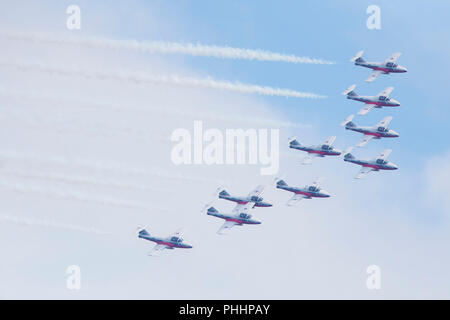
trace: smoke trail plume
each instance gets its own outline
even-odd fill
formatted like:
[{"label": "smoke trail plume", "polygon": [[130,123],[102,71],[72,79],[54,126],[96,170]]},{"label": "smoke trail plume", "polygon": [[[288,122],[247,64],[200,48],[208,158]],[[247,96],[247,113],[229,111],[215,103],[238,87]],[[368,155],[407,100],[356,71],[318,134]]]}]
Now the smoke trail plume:
[{"label": "smoke trail plume", "polygon": [[45,187],[24,185],[16,183],[10,183],[6,181],[0,181],[0,187],[9,190],[20,193],[31,193],[50,198],[65,199],[69,199],[84,202],[98,204],[108,206],[143,210],[152,212],[156,210],[161,211],[167,211],[167,208],[150,207],[146,204],[135,202],[120,200],[113,198],[96,196],[94,197],[90,195],[83,194],[72,191],[67,191],[59,189],[52,189]]},{"label": "smoke trail plume", "polygon": [[0,220],[12,223],[23,225],[39,226],[42,227],[51,228],[64,229],[74,231],[78,231],[82,232],[99,234],[106,235],[111,233],[91,227],[87,227],[68,224],[60,223],[53,221],[31,218],[18,217],[14,215],[0,214]]},{"label": "smoke trail plume", "polygon": [[335,63],[327,60],[277,53],[259,49],[255,50],[253,49],[237,48],[226,46],[207,45],[190,43],[164,42],[157,41],[147,42],[141,42],[134,40],[117,40],[94,37],[56,37],[49,34],[39,33],[34,33],[12,32],[2,31],[0,36],[8,39],[29,41],[47,44],[70,45],[84,46],[90,48],[121,49],[125,49],[134,50],[151,53],[168,54],[180,54],[227,59],[253,60],[262,61],[282,62],[298,64],[313,64],[330,65]]},{"label": "smoke trail plume", "polygon": [[27,92],[11,90],[0,87],[0,95],[8,97],[34,100],[38,99],[51,101],[52,103],[63,104],[72,104],[82,108],[99,109],[110,110],[118,112],[131,112],[129,111],[144,113],[165,115],[173,117],[198,119],[226,121],[240,122],[262,126],[284,127],[291,128],[308,128],[312,125],[303,123],[297,123],[289,121],[253,117],[251,118],[234,115],[225,115],[214,113],[201,113],[191,112],[178,108],[176,109],[172,107],[168,106],[160,109],[150,108],[143,106],[108,103],[103,103],[96,101],[84,99],[63,97],[52,94],[44,94],[36,92]]},{"label": "smoke trail plume", "polygon": [[325,98],[325,96],[307,92],[303,92],[287,89],[274,88],[274,87],[245,84],[238,82],[218,81],[209,77],[205,78],[198,78],[175,75],[156,75],[139,72],[103,71],[97,71],[95,72],[76,68],[56,67],[43,64],[15,63],[14,62],[0,61],[0,67],[14,67],[20,70],[28,71],[32,70],[65,76],[77,76],[89,79],[110,79],[131,82],[140,84],[169,85],[204,88],[209,88],[226,91],[273,96],[316,99]]},{"label": "smoke trail plume", "polygon": [[72,165],[98,170],[115,172],[128,175],[135,175],[140,176],[142,175],[155,176],[168,179],[177,179],[187,181],[195,181],[203,183],[208,182],[213,182],[222,184],[226,182],[222,180],[216,179],[211,179],[194,176],[189,176],[172,172],[167,172],[160,168],[144,168],[132,167],[125,164],[114,162],[105,162],[97,160],[91,160],[76,158],[69,158],[62,156],[53,156],[49,155],[43,156],[29,153],[19,152],[15,150],[0,150],[0,156],[5,158],[28,161],[59,164],[68,166]]},{"label": "smoke trail plume", "polygon": [[63,174],[56,173],[40,172],[36,172],[13,169],[1,169],[0,174],[4,174],[27,178],[47,180],[67,183],[70,184],[82,184],[99,186],[116,188],[121,189],[131,189],[143,191],[160,192],[170,192],[172,190],[155,187],[133,183],[122,182],[109,179],[107,180],[96,179],[91,177],[81,176],[75,176]]}]

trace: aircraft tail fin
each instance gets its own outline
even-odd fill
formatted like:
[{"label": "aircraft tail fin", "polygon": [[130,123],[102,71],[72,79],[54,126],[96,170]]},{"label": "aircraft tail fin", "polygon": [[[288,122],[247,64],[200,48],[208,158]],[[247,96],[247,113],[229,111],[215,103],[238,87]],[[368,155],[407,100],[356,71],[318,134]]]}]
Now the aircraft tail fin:
[{"label": "aircraft tail fin", "polygon": [[224,189],[220,192],[219,191],[219,195],[218,193],[219,197],[227,196],[226,197],[230,196],[230,194]]},{"label": "aircraft tail fin", "polygon": [[356,87],[356,85],[354,84],[352,85],[342,92],[342,95],[353,96],[357,96],[357,95],[354,90]]},{"label": "aircraft tail fin", "polygon": [[341,126],[345,126],[347,128],[355,127],[356,126],[352,121],[354,117],[354,115],[351,115],[347,117],[341,124]]},{"label": "aircraft tail fin", "polygon": [[218,187],[215,191],[213,195],[215,197],[217,197],[222,190],[224,190],[223,186],[222,185]]},{"label": "aircraft tail fin", "polygon": [[283,180],[281,179],[277,181],[277,187],[288,186],[288,184]]},{"label": "aircraft tail fin", "polygon": [[143,228],[138,228],[139,232],[138,233],[138,237],[146,236],[150,236],[150,234],[145,228],[145,227]]},{"label": "aircraft tail fin", "polygon": [[362,57],[362,56],[364,52],[363,50],[362,50],[358,52],[354,57],[349,60],[352,62],[365,62],[365,61]]},{"label": "aircraft tail fin", "polygon": [[290,147],[297,147],[302,145],[298,142],[296,137],[292,137],[290,138],[289,139],[289,143]]},{"label": "aircraft tail fin", "polygon": [[218,210],[213,207],[211,207],[207,209],[207,213],[208,215],[218,213]]},{"label": "aircraft tail fin", "polygon": [[355,157],[351,154],[352,148],[353,147],[351,147],[347,148],[344,152],[344,159],[355,159]]}]

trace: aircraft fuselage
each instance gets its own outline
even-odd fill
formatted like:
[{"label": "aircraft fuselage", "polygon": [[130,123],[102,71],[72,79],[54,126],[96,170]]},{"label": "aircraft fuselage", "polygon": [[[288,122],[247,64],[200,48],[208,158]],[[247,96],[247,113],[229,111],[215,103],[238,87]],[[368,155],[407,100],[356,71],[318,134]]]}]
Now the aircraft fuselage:
[{"label": "aircraft fuselage", "polygon": [[399,137],[399,134],[394,131],[389,129],[386,131],[381,131],[376,127],[352,127],[346,126],[345,129],[350,130],[361,133],[365,135],[370,135],[375,137],[376,138],[381,138],[383,137],[388,138],[392,138]]},{"label": "aircraft fuselage", "polygon": [[308,147],[304,146],[294,146],[290,145],[290,149],[291,148],[307,152],[311,154],[317,154],[317,155],[322,157],[327,156],[337,156],[341,154],[342,153],[338,150],[334,149],[333,147],[329,147],[329,149],[323,149],[322,146],[312,146]]},{"label": "aircraft fuselage", "polygon": [[364,167],[369,167],[375,170],[375,171],[382,170],[397,170],[398,168],[397,166],[390,162],[382,163],[377,163],[377,161],[372,161],[356,159],[348,159],[344,158],[344,162],[345,161],[360,165]]},{"label": "aircraft fuselage", "polygon": [[301,188],[288,186],[277,186],[277,188],[292,192],[296,194],[301,194],[309,198],[315,197],[322,198],[327,198],[331,196],[325,191],[321,189],[318,190],[320,191],[314,191],[308,190],[310,186],[306,186],[305,188]]},{"label": "aircraft fuselage", "polygon": [[381,71],[386,74],[393,73],[403,73],[407,72],[406,68],[402,66],[397,65],[394,67],[390,67],[385,64],[387,63],[381,62],[369,62],[363,61],[365,62],[355,62],[355,66],[356,65],[368,68],[379,71]]},{"label": "aircraft fuselage", "polygon": [[377,107],[384,107],[382,106],[389,107],[395,107],[400,106],[399,102],[393,99],[391,99],[383,101],[378,99],[378,97],[374,96],[352,96],[348,95],[347,98],[353,100],[365,103],[366,104],[372,104],[376,106]]},{"label": "aircraft fuselage", "polygon": [[245,205],[246,204],[249,202],[254,202],[254,206],[257,207],[270,207],[273,205],[272,204],[265,202],[262,201],[262,198],[253,199],[246,197],[237,197],[220,195],[219,196],[220,199],[224,199],[230,201],[236,202],[236,203]]},{"label": "aircraft fuselage", "polygon": [[192,248],[192,246],[188,244],[181,242],[171,241],[169,237],[169,239],[150,236],[144,235],[139,235],[139,238],[157,243],[157,244],[164,245],[171,249],[176,248]]},{"label": "aircraft fuselage", "polygon": [[249,219],[238,217],[240,216],[233,215],[229,215],[221,213],[214,213],[208,212],[207,214],[215,217],[223,219],[227,221],[231,221],[236,223],[240,225],[247,224],[261,224],[261,222],[257,220],[249,218]]}]

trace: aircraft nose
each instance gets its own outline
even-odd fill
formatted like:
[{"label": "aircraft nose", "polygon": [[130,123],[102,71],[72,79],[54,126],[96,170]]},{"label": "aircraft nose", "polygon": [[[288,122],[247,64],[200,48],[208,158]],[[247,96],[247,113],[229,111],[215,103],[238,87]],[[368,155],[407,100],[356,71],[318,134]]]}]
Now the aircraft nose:
[{"label": "aircraft nose", "polygon": [[336,148],[336,149],[333,150],[340,155],[341,153],[342,155],[342,151],[341,150]]},{"label": "aircraft nose", "polygon": [[392,168],[395,170],[399,169],[398,168],[398,165],[391,163]]},{"label": "aircraft nose", "polygon": [[391,99],[391,103],[392,101],[396,106],[400,106],[400,102],[394,99]]},{"label": "aircraft nose", "polygon": [[407,68],[403,67],[401,67],[402,72],[407,72]]},{"label": "aircraft nose", "polygon": [[330,197],[330,193],[328,191],[324,190],[322,190],[321,193],[326,197]]},{"label": "aircraft nose", "polygon": [[391,129],[391,133],[396,137],[399,137],[399,135],[396,131],[392,130]]}]

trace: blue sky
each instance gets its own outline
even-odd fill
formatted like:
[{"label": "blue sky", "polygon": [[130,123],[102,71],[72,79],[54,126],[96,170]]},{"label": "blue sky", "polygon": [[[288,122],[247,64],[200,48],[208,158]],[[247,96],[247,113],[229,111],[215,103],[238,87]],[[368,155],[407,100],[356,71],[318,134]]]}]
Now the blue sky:
[{"label": "blue sky", "polygon": [[[450,203],[447,198],[450,178],[449,120],[450,29],[448,1],[277,1],[132,1],[112,3],[108,1],[18,1],[0,5],[0,26],[3,30],[47,32],[64,36],[87,35],[116,39],[155,40],[260,49],[335,61],[335,65],[311,65],[222,59],[59,46],[2,39],[1,60],[35,61],[58,65],[74,64],[94,68],[167,72],[326,94],[326,99],[302,99],[262,96],[166,86],[148,86],[5,69],[0,85],[3,91],[24,93],[19,100],[0,94],[3,121],[0,149],[4,158],[0,193],[4,214],[96,228],[112,232],[108,236],[27,225],[18,225],[1,220],[0,237],[5,258],[0,275],[0,297],[51,298],[416,298],[448,297],[448,259]],[[282,167],[287,181],[297,185],[321,175],[327,176],[325,188],[334,195],[329,200],[304,202],[293,212],[282,206],[288,195],[269,189],[265,198],[275,201],[275,207],[254,213],[264,221],[259,229],[238,230],[227,238],[215,237],[218,222],[206,218],[198,212],[217,185],[217,179],[232,181],[226,187],[245,194],[262,180],[256,167],[174,167],[167,161],[171,145],[151,139],[180,127],[191,127],[192,119],[97,110],[91,111],[78,101],[146,107],[161,111],[172,108],[201,117],[205,114],[284,120],[308,125],[301,128],[282,129],[281,148],[287,136],[294,134],[305,144],[315,144],[334,134],[339,150],[358,143],[360,136],[344,130],[338,123],[363,106],[340,95],[343,90],[355,82],[359,94],[374,95],[389,85],[395,87],[392,97],[403,104],[398,108],[374,110],[364,117],[355,117],[356,124],[373,125],[389,114],[394,117],[390,127],[401,134],[399,139],[372,141],[355,155],[371,158],[386,148],[394,149],[389,159],[400,166],[399,171],[369,174],[365,181],[353,180],[358,168],[337,159],[319,159],[308,169],[299,165],[300,155],[283,150]],[[151,232],[161,236],[183,225],[189,228],[185,238],[196,247],[190,252],[173,251],[156,261],[145,256],[151,245],[131,237],[136,225],[149,224]],[[67,183],[54,184],[51,179],[11,176],[4,169],[64,175],[72,179],[83,176],[170,189],[174,193],[136,192]],[[364,59],[381,62],[394,52],[403,52],[398,63],[408,68],[408,74],[382,75],[372,83],[363,82],[371,71],[353,65],[348,61],[358,50],[365,50]],[[366,265],[379,263],[386,277],[382,293],[370,292],[364,287]],[[66,266],[73,263],[82,265],[83,288],[78,294],[64,289]],[[133,176],[130,172],[136,167],[207,179],[202,183],[149,175]],[[82,31],[65,30],[66,8],[69,4],[78,4],[82,12]],[[366,8],[373,3],[381,7],[381,30],[366,29]],[[103,205],[97,196],[144,203],[150,210]],[[221,128],[238,127],[241,122],[210,120],[206,124]],[[150,140],[124,138],[134,128],[149,133]],[[110,173],[106,164],[116,161],[129,165]],[[29,92],[45,94],[56,100],[26,98]],[[101,170],[79,164],[78,159],[91,159]],[[252,274],[252,278],[243,282],[238,270]],[[54,163],[49,160],[59,156],[68,160]],[[173,278],[181,270],[190,277]],[[11,157],[13,151],[30,157]],[[232,208],[219,202],[218,209]]]},{"label": "blue sky", "polygon": [[[449,54],[448,39],[450,28],[447,16],[449,5],[448,1],[432,1],[426,4],[413,1],[379,1],[375,3],[381,7],[382,30],[367,30],[366,25],[366,8],[373,2],[367,1],[284,1],[280,3],[261,3],[257,1],[238,1],[216,2],[202,1],[152,2],[147,9],[137,0],[129,4],[120,6],[119,12],[109,13],[119,20],[124,19],[125,23],[112,29],[103,28],[105,35],[113,35],[117,38],[190,42],[269,50],[277,52],[323,58],[337,62],[334,66],[299,65],[214,59],[195,57],[174,57],[204,73],[219,79],[230,80],[315,92],[327,95],[329,99],[310,101],[289,100],[273,98],[277,107],[285,111],[286,116],[294,121],[306,118],[322,128],[325,135],[335,134],[339,136],[347,134],[337,124],[349,114],[356,112],[360,106],[344,99],[340,94],[349,84],[356,83],[358,92],[369,95],[377,93],[387,86],[395,86],[393,96],[402,102],[402,107],[395,110],[377,110],[358,120],[367,126],[377,122],[387,114],[394,115],[392,127],[401,133],[401,140],[388,144],[396,150],[393,156],[401,159],[402,167],[414,170],[429,154],[438,153],[446,148],[448,108],[449,98],[445,93],[448,88]],[[408,67],[409,74],[381,77],[371,85],[363,82],[370,71],[352,66],[348,59],[361,49],[365,50],[364,58],[374,61],[382,61],[395,51],[404,53],[398,62]],[[164,21],[162,28],[157,30],[146,30],[145,11],[155,13],[156,7],[159,19]],[[101,19],[88,15],[84,23],[99,26]],[[134,20],[135,14],[133,4],[140,7],[138,19]],[[94,7],[101,12],[102,3],[98,2]]]}]

